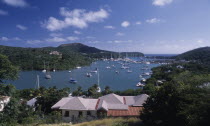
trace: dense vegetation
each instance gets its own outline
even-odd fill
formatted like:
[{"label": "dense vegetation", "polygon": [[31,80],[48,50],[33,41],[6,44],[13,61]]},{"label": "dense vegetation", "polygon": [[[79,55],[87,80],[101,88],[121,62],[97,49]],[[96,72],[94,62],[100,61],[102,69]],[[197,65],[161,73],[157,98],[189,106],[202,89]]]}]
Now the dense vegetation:
[{"label": "dense vegetation", "polygon": [[[32,69],[39,70],[44,69],[44,63],[45,61],[46,66],[45,68],[48,69],[53,70],[51,69],[64,70],[74,68],[77,66],[81,66],[88,65],[96,58],[110,58],[112,53],[113,57],[118,57],[119,55],[118,53],[114,52],[106,51],[91,47],[78,43],[73,43],[71,44],[67,44],[61,45],[57,47],[53,47],[35,48],[26,48],[16,47],[0,46],[0,54],[6,55],[13,64],[20,67],[21,70],[34,70]],[[136,52],[132,53],[128,53],[128,55],[143,56],[143,54],[141,53]],[[58,54],[49,54],[53,51],[56,51],[60,53]],[[122,53],[121,57],[125,56],[125,53]]]},{"label": "dense vegetation", "polygon": [[210,47],[201,47],[203,48],[198,48],[184,53],[177,56],[176,55],[176,59],[180,60],[179,59],[191,60],[195,61],[195,60],[200,62],[203,63],[210,63]]},{"label": "dense vegetation", "polygon": [[[158,67],[153,69],[154,73],[151,78],[147,80],[147,84],[144,89],[144,91],[151,95],[144,106],[144,110],[140,117],[146,125],[151,126],[169,126],[167,125],[174,126],[199,126],[210,125],[210,120],[209,122],[210,114],[210,69],[208,69],[202,65],[194,63],[186,63],[182,64],[175,64]],[[158,80],[162,80],[164,83],[158,83]]]},{"label": "dense vegetation", "polygon": [[[91,87],[86,91],[83,91],[81,87],[77,87],[79,88],[71,94],[74,96],[83,96],[96,98],[113,92],[120,95],[137,95],[142,93],[146,93],[150,95],[150,96],[144,105],[144,110],[141,112],[140,117],[143,121],[144,125],[151,126],[205,126],[210,125],[210,69],[205,64],[209,61],[201,60],[196,61],[170,64],[158,67],[152,69],[153,74],[146,82],[146,86],[142,89],[137,89],[135,90],[129,89],[125,91],[112,91],[108,86],[100,93],[97,92],[97,88],[98,88],[96,84]],[[0,95],[11,96],[11,100],[7,106],[5,107],[4,111],[0,113],[0,125],[5,126],[10,126],[18,124],[57,123],[62,122],[60,112],[52,111],[51,109],[52,105],[59,101],[63,97],[67,97],[70,92],[70,88],[58,89],[56,87],[46,88],[42,87],[39,89],[29,89],[17,90],[13,85],[8,85],[0,84]],[[0,76],[0,80],[7,79],[15,79],[17,76],[17,68],[13,66],[9,60],[4,56],[0,55]],[[26,101],[35,97],[38,99],[33,109],[26,105]],[[131,125],[128,123],[120,123],[115,125]]]}]

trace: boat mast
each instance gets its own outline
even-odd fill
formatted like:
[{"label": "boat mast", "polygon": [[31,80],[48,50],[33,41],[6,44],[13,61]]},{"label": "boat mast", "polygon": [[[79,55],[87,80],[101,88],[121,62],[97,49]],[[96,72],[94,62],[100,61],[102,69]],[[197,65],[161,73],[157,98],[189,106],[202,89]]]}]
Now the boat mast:
[{"label": "boat mast", "polygon": [[99,85],[99,68],[98,70],[98,87]]},{"label": "boat mast", "polygon": [[39,83],[39,75],[37,75],[37,88],[39,89],[40,88]]},{"label": "boat mast", "polygon": [[45,60],[44,62],[44,71],[45,69]]}]

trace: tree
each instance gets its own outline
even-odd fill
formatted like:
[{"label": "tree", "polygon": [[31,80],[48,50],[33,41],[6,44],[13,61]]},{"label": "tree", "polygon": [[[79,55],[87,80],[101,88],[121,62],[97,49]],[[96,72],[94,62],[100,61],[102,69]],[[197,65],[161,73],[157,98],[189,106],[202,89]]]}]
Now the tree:
[{"label": "tree", "polygon": [[8,59],[6,56],[0,54],[0,82],[2,82],[4,80],[12,80],[17,79],[18,75],[18,68],[12,65],[12,64]]},{"label": "tree", "polygon": [[166,83],[158,90],[150,96],[144,105],[144,109],[140,117],[146,125],[153,126],[190,126],[209,125],[210,122],[209,122],[208,118],[210,118],[210,90],[202,87],[199,87],[182,83],[177,83],[169,82],[171,83]]}]

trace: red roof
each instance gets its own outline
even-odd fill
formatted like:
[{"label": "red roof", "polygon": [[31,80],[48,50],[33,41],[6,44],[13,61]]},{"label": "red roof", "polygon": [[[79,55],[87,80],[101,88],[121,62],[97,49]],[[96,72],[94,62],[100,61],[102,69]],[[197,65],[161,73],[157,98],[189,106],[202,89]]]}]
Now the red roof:
[{"label": "red roof", "polygon": [[122,116],[120,117],[125,116],[139,116],[140,115],[140,111],[144,108],[142,107],[133,107],[129,106],[128,109],[129,110],[108,110],[107,115],[108,116]]}]

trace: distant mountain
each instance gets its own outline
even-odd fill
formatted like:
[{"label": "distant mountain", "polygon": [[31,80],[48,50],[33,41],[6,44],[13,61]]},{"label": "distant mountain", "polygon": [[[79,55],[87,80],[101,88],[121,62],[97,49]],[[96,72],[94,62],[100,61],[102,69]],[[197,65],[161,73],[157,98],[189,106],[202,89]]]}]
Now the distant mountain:
[{"label": "distant mountain", "polygon": [[195,60],[205,63],[209,63],[210,61],[210,47],[201,47],[203,48],[199,48],[189,51],[186,52],[177,56],[176,55],[176,59],[177,59],[181,60],[179,59],[191,60]]},{"label": "distant mountain", "polygon": [[[57,69],[61,70],[73,68],[77,66],[89,65],[92,62],[93,58],[110,58],[111,56],[114,58],[120,57],[119,56],[119,53],[115,52],[108,51],[102,50],[79,43],[73,43],[69,44],[63,44],[57,47],[53,47],[33,48],[13,47],[0,45],[0,54],[6,55],[13,64],[18,66],[23,70],[35,69],[37,70],[44,69],[44,62],[46,63],[45,68],[48,69]],[[129,56],[142,56],[145,54],[138,52],[131,52],[127,53],[122,53],[120,56],[124,58],[126,54]]]},{"label": "distant mountain", "polygon": [[94,53],[109,52],[107,51],[101,50],[94,47],[92,47],[79,43],[72,43],[68,44],[63,44],[57,47],[58,50],[65,51],[69,51],[83,53]]}]

